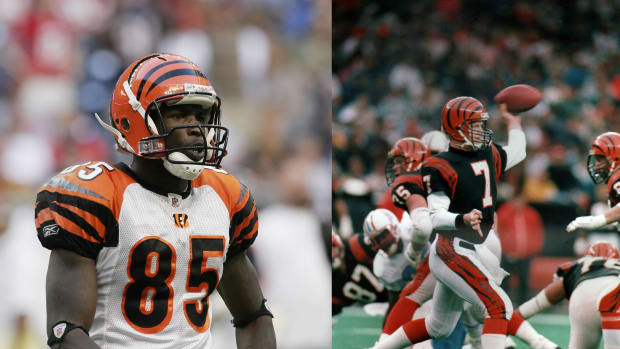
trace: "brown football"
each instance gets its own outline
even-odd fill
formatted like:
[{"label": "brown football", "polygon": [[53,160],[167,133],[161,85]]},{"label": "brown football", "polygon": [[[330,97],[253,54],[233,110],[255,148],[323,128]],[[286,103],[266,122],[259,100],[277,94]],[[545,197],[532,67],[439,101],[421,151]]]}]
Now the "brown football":
[{"label": "brown football", "polygon": [[514,113],[520,113],[531,109],[537,105],[542,99],[542,95],[540,91],[534,87],[526,84],[515,84],[507,87],[501,90],[494,98],[494,100],[497,105],[505,103],[509,112]]}]

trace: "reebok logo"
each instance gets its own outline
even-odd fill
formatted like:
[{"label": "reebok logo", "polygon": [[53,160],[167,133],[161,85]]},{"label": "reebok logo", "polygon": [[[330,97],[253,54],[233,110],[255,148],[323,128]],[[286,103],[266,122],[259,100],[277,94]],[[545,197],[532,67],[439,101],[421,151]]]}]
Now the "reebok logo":
[{"label": "reebok logo", "polygon": [[50,236],[58,234],[59,230],[59,228],[58,224],[53,224],[43,227],[43,234],[44,238],[46,238]]}]

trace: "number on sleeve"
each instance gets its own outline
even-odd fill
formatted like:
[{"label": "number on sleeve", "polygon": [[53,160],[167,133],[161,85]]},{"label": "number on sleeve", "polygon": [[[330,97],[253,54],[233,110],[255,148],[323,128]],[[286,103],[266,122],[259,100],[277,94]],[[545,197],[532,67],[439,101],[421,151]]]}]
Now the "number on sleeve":
[{"label": "number on sleeve", "polygon": [[482,160],[475,162],[471,163],[473,171],[476,176],[484,175],[485,184],[484,197],[483,195],[482,206],[484,208],[489,207],[493,205],[493,202],[491,194],[490,181],[490,171],[487,160]]},{"label": "number on sleeve", "polygon": [[614,183],[612,187],[616,192],[616,195],[619,196],[620,196],[620,181],[618,181]]},{"label": "number on sleeve", "polygon": [[427,195],[430,195],[432,190],[431,187],[431,176],[429,175],[424,175],[423,177],[423,181],[425,185],[427,193]]},{"label": "number on sleeve", "polygon": [[78,173],[78,177],[83,180],[91,180],[95,178],[100,175],[103,171],[102,166],[106,168],[109,172],[114,170],[114,168],[105,162],[101,161],[91,165],[85,166],[93,171],[88,172],[84,169],[79,170]]}]

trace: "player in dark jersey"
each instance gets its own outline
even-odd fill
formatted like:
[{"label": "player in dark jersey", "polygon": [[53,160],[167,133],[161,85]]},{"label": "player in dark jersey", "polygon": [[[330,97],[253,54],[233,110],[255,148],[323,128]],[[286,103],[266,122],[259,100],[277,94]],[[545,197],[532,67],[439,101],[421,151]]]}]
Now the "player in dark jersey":
[{"label": "player in dark jersey", "polygon": [[459,97],[447,102],[442,111],[442,128],[450,137],[450,150],[430,158],[423,164],[422,173],[428,195],[427,199],[431,217],[437,237],[432,244],[429,260],[430,270],[439,282],[435,288],[432,314],[428,317],[408,322],[374,347],[377,348],[392,348],[423,341],[429,338],[443,338],[452,332],[462,312],[465,301],[479,308],[485,308],[487,314],[481,339],[483,349],[503,347],[508,329],[508,322],[512,314],[512,305],[508,297],[499,285],[506,273],[499,265],[500,246],[496,235],[492,231],[496,201],[496,181],[502,173],[525,158],[525,136],[521,128],[520,119],[508,112],[505,105],[500,105],[500,113],[508,124],[509,136],[508,144],[505,148],[491,142],[493,132],[486,127],[488,115],[483,105],[473,97]]},{"label": "player in dark jersey", "polygon": [[569,316],[571,324],[569,348],[598,348],[602,332],[606,348],[617,348],[620,344],[620,322],[617,311],[620,306],[618,299],[620,292],[620,262],[618,258],[618,251],[611,243],[603,241],[592,244],[584,257],[563,264],[559,266],[554,276],[554,281],[548,285],[537,295],[520,306],[517,312],[527,318],[566,298],[569,302]]},{"label": "player in dark jersey", "polygon": [[358,302],[364,303],[377,302],[387,302],[387,291],[381,281],[372,273],[372,263],[375,252],[364,240],[363,234],[354,234],[347,240],[343,241],[336,233],[332,231],[332,316],[339,314],[343,308]]},{"label": "player in dark jersey", "polygon": [[422,267],[417,270],[415,279],[418,280],[416,290],[423,284],[430,286],[424,288],[426,297],[422,296],[414,299],[410,297],[400,297],[394,306],[389,312],[384,325],[382,336],[388,335],[395,331],[401,325],[410,320],[417,309],[425,300],[430,299],[434,285],[434,279],[424,283],[430,273],[427,259],[420,261],[421,251],[426,244],[431,230],[430,222],[425,198],[426,194],[419,168],[423,161],[430,156],[430,152],[423,142],[416,138],[408,137],[397,140],[388,153],[385,170],[391,201],[394,206],[403,212],[410,212],[412,225],[416,226],[411,237],[411,242],[408,246],[407,256],[415,267],[422,262]]},{"label": "player in dark jersey", "polygon": [[599,228],[607,224],[620,221],[620,206],[618,206],[620,199],[620,134],[615,132],[607,132],[598,136],[592,143],[587,160],[587,169],[594,183],[599,184],[606,183],[608,192],[609,204],[611,209],[602,214],[595,216],[586,216],[578,217],[567,225],[567,231],[571,232],[577,229],[585,229],[590,230]]}]

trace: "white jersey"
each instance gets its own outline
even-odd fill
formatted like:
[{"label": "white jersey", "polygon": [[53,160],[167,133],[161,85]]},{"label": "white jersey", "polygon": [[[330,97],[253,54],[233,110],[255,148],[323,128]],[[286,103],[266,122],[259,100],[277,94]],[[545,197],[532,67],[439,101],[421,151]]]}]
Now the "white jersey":
[{"label": "white jersey", "polygon": [[[375,256],[373,262],[373,272],[382,282],[389,291],[399,291],[403,289],[407,283],[414,279],[416,270],[406,258],[403,252],[398,252],[390,257],[385,251],[379,250]],[[405,211],[398,226],[398,234],[399,238],[402,242],[403,246],[407,246],[410,242],[412,234],[413,228],[409,214]]]},{"label": "white jersey", "polygon": [[231,176],[222,171],[206,170],[194,181],[187,192],[181,195],[154,192],[138,182],[130,169],[124,164],[113,166],[101,162],[68,168],[43,186],[37,197],[35,218],[40,242],[49,249],[64,248],[95,260],[98,290],[96,312],[89,334],[101,348],[209,348],[211,342],[210,331],[211,311],[208,295],[215,290],[222,276],[224,263],[227,258],[248,248],[257,235],[257,215],[255,203],[248,189]]}]

